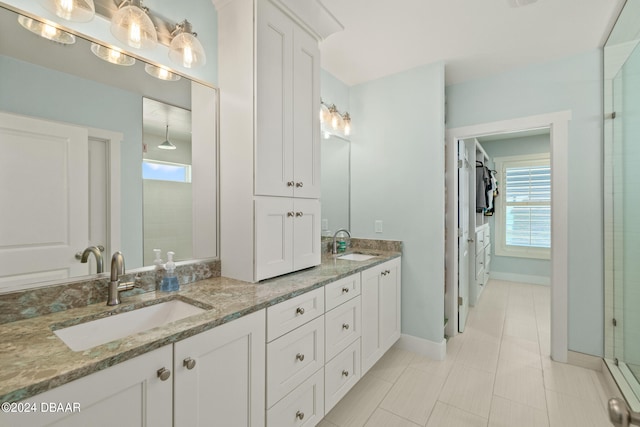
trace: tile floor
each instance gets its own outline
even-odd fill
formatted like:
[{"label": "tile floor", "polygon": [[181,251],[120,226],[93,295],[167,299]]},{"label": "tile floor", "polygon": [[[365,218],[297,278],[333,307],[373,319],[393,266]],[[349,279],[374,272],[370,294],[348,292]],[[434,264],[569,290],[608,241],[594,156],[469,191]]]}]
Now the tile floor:
[{"label": "tile floor", "polygon": [[549,356],[550,300],[550,287],[491,280],[476,306],[470,310],[465,332],[448,341],[446,361],[437,361],[394,347],[378,362],[322,421],[319,427],[351,427],[355,426],[378,427],[539,427],[610,427],[605,408],[608,397],[601,372],[551,361]]}]

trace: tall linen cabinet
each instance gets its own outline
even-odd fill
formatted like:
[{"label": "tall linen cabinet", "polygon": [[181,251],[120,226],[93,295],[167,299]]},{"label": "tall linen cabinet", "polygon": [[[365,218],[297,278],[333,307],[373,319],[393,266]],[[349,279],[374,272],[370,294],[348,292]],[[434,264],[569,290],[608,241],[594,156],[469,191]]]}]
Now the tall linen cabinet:
[{"label": "tall linen cabinet", "polygon": [[220,157],[221,241],[222,276],[253,282],[320,264],[320,131],[318,114],[320,103],[320,57],[318,43],[320,37],[313,27],[299,19],[300,15],[314,16],[319,3],[307,0],[288,3],[299,10],[293,11],[282,0],[232,0],[219,6]]}]

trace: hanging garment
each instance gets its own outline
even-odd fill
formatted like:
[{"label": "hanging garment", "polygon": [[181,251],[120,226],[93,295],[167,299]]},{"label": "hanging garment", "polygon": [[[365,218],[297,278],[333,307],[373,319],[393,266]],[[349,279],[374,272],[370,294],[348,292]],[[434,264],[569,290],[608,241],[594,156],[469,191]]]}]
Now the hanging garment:
[{"label": "hanging garment", "polygon": [[487,170],[481,162],[476,161],[476,213],[482,213],[487,207],[487,186],[489,182],[490,178],[488,174]]},{"label": "hanging garment", "polygon": [[485,212],[485,216],[493,216],[495,209],[495,199],[498,194],[498,189],[496,177],[496,171],[489,170],[490,177],[490,181],[489,186],[487,190],[487,194],[488,204],[487,209]]}]

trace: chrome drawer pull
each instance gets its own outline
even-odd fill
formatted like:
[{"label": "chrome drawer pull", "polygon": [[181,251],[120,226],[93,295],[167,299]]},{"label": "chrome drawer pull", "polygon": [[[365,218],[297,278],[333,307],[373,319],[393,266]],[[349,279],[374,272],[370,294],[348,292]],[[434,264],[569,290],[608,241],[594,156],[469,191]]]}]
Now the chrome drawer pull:
[{"label": "chrome drawer pull", "polygon": [[304,354],[299,353],[296,355],[296,359],[300,361],[304,361],[305,356],[304,355]]},{"label": "chrome drawer pull", "polygon": [[298,418],[300,420],[304,419],[304,415],[305,416],[303,412],[301,411],[297,411],[296,414],[296,418]]},{"label": "chrome drawer pull", "polygon": [[302,315],[306,312],[305,311],[303,307],[299,307],[296,309],[296,313],[300,315]]},{"label": "chrome drawer pull", "polygon": [[350,326],[350,325],[346,323],[342,325],[342,328],[346,330],[348,330]]},{"label": "chrome drawer pull", "polygon": [[342,374],[344,377],[348,377],[349,376],[349,372],[347,370],[343,370],[342,373]]}]

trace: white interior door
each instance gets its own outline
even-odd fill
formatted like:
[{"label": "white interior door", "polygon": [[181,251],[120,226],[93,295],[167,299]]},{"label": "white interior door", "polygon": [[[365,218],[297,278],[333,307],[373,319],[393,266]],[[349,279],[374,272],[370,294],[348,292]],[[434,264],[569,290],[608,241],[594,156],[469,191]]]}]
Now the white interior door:
[{"label": "white interior door", "polygon": [[459,162],[458,175],[458,219],[459,217],[458,250],[459,261],[458,270],[458,294],[459,298],[458,309],[458,328],[459,332],[463,332],[465,327],[468,313],[469,285],[469,197],[469,168],[468,155],[465,144],[463,140],[458,140],[458,156]]},{"label": "white interior door", "polygon": [[81,264],[75,257],[76,252],[83,250],[88,242],[88,130],[83,128],[6,113],[0,113],[0,198],[2,205],[0,212],[0,292],[22,287],[28,283],[56,280],[88,273],[88,264]]}]

